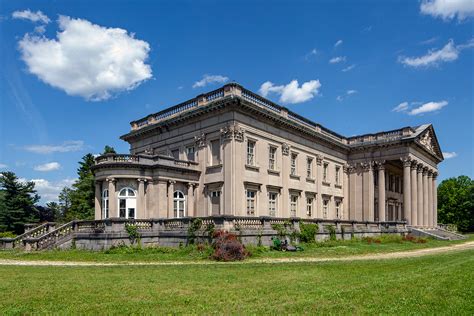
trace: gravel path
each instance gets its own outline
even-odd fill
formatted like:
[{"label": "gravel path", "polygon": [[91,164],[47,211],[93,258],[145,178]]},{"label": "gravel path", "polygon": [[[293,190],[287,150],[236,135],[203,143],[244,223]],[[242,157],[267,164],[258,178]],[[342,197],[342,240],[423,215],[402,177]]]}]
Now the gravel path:
[{"label": "gravel path", "polygon": [[328,262],[350,261],[371,260],[378,260],[417,257],[436,254],[440,254],[465,250],[474,250],[474,241],[442,247],[387,253],[383,253],[330,258],[311,257],[289,258],[278,258],[252,259],[247,261],[227,263],[207,261],[180,261],[158,262],[118,262],[114,263],[94,262],[56,261],[34,260],[22,260],[0,259],[0,265],[7,266],[80,266],[156,266],[193,265],[237,264],[274,263],[274,264],[283,263]]}]

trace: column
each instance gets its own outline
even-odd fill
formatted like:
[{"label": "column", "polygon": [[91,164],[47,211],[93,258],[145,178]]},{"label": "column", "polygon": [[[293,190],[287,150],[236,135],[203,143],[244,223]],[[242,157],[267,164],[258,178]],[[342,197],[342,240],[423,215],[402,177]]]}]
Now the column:
[{"label": "column", "polygon": [[108,183],[109,203],[109,217],[119,217],[117,205],[116,190],[116,180],[113,178],[109,178],[107,179]]},{"label": "column", "polygon": [[137,207],[136,218],[143,219],[149,218],[148,217],[145,208],[146,203],[145,202],[145,188],[144,190],[145,184],[146,179],[139,178],[138,180],[137,178],[138,186],[138,194]]},{"label": "column", "polygon": [[174,218],[174,184],[177,182],[173,180],[170,180],[168,183],[168,211],[167,218]]},{"label": "column", "polygon": [[414,161],[412,161],[411,168],[411,217],[411,221],[410,225],[415,226],[417,226],[417,208],[418,204],[417,195],[417,163]]},{"label": "column", "polygon": [[403,200],[404,218],[408,223],[408,225],[411,225],[411,177],[410,173],[411,167],[411,158],[407,157],[403,158],[402,157],[403,169]]},{"label": "column", "polygon": [[378,214],[379,222],[383,222],[386,220],[385,217],[385,167],[384,165],[385,161],[379,161],[378,163],[377,161],[378,177]]},{"label": "column", "polygon": [[437,187],[436,180],[438,173],[436,172],[434,172],[432,181],[433,197],[433,226],[436,227],[437,227]]},{"label": "column", "polygon": [[425,166],[425,168],[423,168],[423,226],[427,227],[428,225],[429,227],[428,220],[429,203],[428,186],[428,170]]},{"label": "column", "polygon": [[[317,193],[315,206],[316,216],[318,218],[323,218],[322,209],[322,180],[323,170],[322,166],[323,156],[319,155],[316,155],[316,187]],[[289,203],[288,201],[287,204]]]},{"label": "column", "polygon": [[418,202],[417,209],[417,226],[423,226],[423,177],[422,172],[423,174],[423,168],[422,164],[418,164],[417,171],[417,198]]},{"label": "column", "polygon": [[95,220],[99,220],[102,219],[101,200],[102,197],[101,182],[97,181],[95,183]]},{"label": "column", "polygon": [[427,182],[428,190],[428,217],[427,226],[429,227],[433,227],[433,204],[434,206],[433,199],[433,191],[432,187],[433,181],[433,173],[430,169],[428,172]]},{"label": "column", "polygon": [[349,219],[349,189],[348,176],[349,168],[346,164],[343,167],[343,190],[344,198],[342,203],[343,207],[343,219]]},{"label": "column", "polygon": [[189,217],[195,216],[194,211],[194,183],[188,183],[188,190],[187,199],[188,197],[187,206],[187,212],[186,216],[191,216]]}]

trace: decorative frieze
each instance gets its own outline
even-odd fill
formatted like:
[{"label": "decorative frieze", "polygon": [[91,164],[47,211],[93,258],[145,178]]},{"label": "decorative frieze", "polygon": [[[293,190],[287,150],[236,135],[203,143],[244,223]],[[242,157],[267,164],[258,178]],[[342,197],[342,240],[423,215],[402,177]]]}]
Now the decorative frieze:
[{"label": "decorative frieze", "polygon": [[428,130],[420,139],[420,143],[427,149],[432,152],[434,152],[434,149],[433,142],[430,130]]}]

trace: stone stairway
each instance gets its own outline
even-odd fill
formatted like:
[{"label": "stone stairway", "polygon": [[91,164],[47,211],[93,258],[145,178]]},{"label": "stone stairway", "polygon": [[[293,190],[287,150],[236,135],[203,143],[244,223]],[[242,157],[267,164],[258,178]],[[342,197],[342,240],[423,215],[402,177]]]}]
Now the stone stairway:
[{"label": "stone stairway", "polygon": [[24,241],[31,239],[38,238],[54,230],[55,230],[56,223],[50,222],[45,223],[37,226],[14,238],[0,238],[0,249],[21,249],[25,248],[26,242]]},{"label": "stone stairway", "polygon": [[461,234],[443,229],[438,227],[436,228],[417,228],[411,227],[409,229],[412,234],[417,236],[434,238],[440,240],[462,240],[467,238],[467,237]]}]

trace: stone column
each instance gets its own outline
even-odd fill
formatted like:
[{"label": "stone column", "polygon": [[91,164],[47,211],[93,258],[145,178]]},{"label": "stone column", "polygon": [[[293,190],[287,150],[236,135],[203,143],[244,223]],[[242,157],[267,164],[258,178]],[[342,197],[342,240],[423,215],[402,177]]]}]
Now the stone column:
[{"label": "stone column", "polygon": [[[319,218],[323,218],[322,209],[322,186],[323,174],[323,170],[322,166],[323,156],[317,154],[316,159],[316,186],[317,194],[320,195],[316,197],[315,205],[316,217]],[[286,203],[289,204],[289,202]]]},{"label": "stone column", "polygon": [[428,172],[427,182],[428,192],[428,217],[427,226],[429,227],[433,227],[433,210],[434,206],[433,199],[433,191],[432,187],[433,183],[433,173],[430,169]]},{"label": "stone column", "polygon": [[187,198],[188,196],[187,207],[187,215],[185,216],[191,216],[189,217],[195,216],[194,207],[194,188],[195,184],[193,183],[188,183],[188,191]]},{"label": "stone column", "polygon": [[138,194],[137,207],[136,218],[143,219],[149,218],[148,217],[146,211],[145,204],[146,206],[145,195],[145,184],[146,180],[141,178],[139,178],[138,180],[137,178],[138,186]]},{"label": "stone column", "polygon": [[432,191],[433,197],[433,226],[436,227],[437,227],[437,187],[436,180],[438,173],[436,172],[434,172],[432,180],[432,185],[433,193]]},{"label": "stone column", "polygon": [[368,220],[370,221],[374,221],[375,219],[374,213],[375,195],[374,191],[375,189],[374,182],[373,165],[373,161],[370,161],[367,173],[368,173],[368,190],[369,188],[368,196],[369,200],[368,201]]},{"label": "stone column", "polygon": [[386,213],[385,206],[385,161],[378,161],[377,163],[378,175],[378,214],[379,222],[383,222],[386,220],[385,217],[385,211]]},{"label": "stone column", "polygon": [[116,180],[113,178],[109,178],[107,179],[108,183],[109,203],[109,217],[119,217],[119,216],[117,205],[116,188]]},{"label": "stone column", "polygon": [[100,181],[96,181],[95,184],[95,220],[99,220],[102,219],[103,216],[101,207],[102,197],[101,183]]},{"label": "stone column", "polygon": [[167,217],[169,218],[173,218],[174,216],[174,186],[176,182],[177,181],[171,180],[167,183],[169,183],[168,188],[168,213]]},{"label": "stone column", "polygon": [[349,186],[348,175],[349,169],[348,165],[344,165],[343,168],[343,196],[344,194],[343,203],[343,219],[349,219]]},{"label": "stone column", "polygon": [[427,227],[428,225],[429,227],[428,220],[429,207],[428,182],[428,169],[426,166],[423,170],[423,226]]},{"label": "stone column", "polygon": [[423,168],[422,164],[418,164],[417,171],[417,201],[418,199],[417,208],[417,226],[423,226],[423,205],[424,201],[423,192]]},{"label": "stone column", "polygon": [[411,168],[411,220],[410,225],[413,226],[417,226],[417,208],[418,204],[417,195],[417,163],[414,161],[412,161]]},{"label": "stone column", "polygon": [[402,158],[403,166],[403,207],[404,211],[403,211],[405,219],[408,223],[410,226],[411,224],[411,177],[410,173],[411,165],[411,158],[407,157],[403,157],[405,158]]}]

